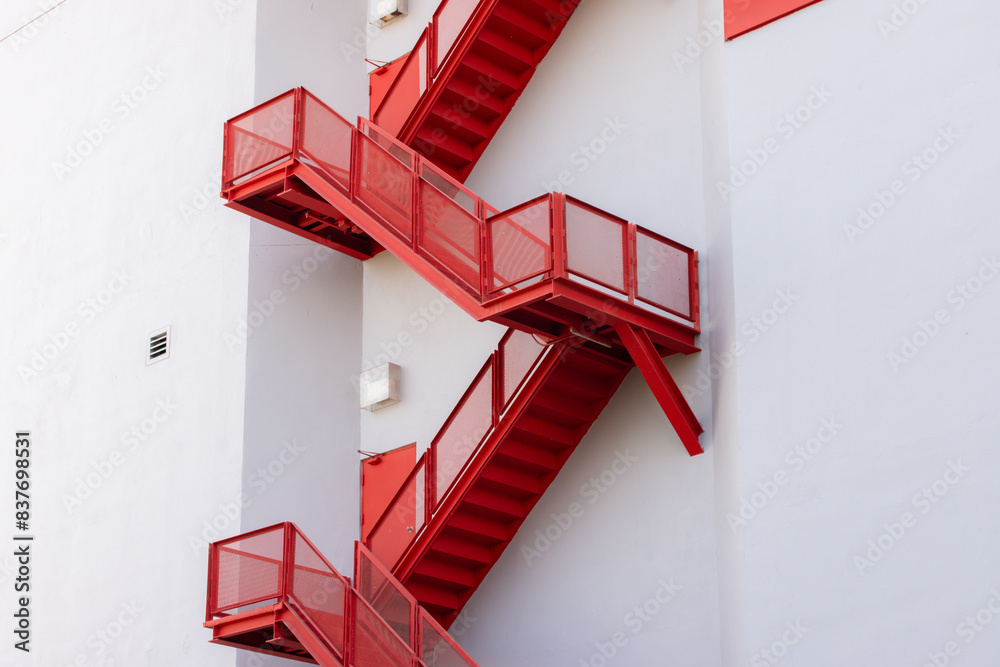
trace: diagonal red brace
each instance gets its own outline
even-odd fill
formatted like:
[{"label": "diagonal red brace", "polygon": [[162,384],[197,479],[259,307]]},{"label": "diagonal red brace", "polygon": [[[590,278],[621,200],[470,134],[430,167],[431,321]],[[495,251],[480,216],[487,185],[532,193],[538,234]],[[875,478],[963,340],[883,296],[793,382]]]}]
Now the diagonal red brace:
[{"label": "diagonal red brace", "polygon": [[625,322],[620,322],[614,326],[617,332],[688,452],[692,456],[704,453],[697,437],[704,431],[674,380],[670,375],[647,332],[643,329],[636,328]]}]

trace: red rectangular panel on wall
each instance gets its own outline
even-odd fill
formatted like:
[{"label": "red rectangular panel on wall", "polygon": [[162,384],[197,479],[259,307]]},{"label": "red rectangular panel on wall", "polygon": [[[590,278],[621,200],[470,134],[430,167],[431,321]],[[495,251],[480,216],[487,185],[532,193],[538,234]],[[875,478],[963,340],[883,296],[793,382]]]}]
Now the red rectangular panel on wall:
[{"label": "red rectangular panel on wall", "polygon": [[726,39],[731,39],[820,1],[821,0],[724,0],[724,11]]},{"label": "red rectangular panel on wall", "polygon": [[362,477],[361,481],[362,493],[362,539],[366,539],[371,530],[413,469],[416,462],[416,447],[415,443],[375,456],[362,460]]},{"label": "red rectangular panel on wall", "polygon": [[399,74],[406,61],[408,54],[376,69],[369,73],[369,117],[371,119]]}]

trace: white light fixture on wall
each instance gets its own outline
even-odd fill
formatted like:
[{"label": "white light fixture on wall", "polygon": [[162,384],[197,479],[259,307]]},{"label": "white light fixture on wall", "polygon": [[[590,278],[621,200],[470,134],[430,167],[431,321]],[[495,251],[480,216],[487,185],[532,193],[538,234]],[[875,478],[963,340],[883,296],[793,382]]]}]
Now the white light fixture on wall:
[{"label": "white light fixture on wall", "polygon": [[360,408],[370,411],[374,411],[398,403],[400,399],[399,390],[400,368],[397,364],[388,363],[363,371],[360,376]]},{"label": "white light fixture on wall", "polygon": [[393,21],[406,16],[408,0],[370,0],[372,23],[382,27]]}]

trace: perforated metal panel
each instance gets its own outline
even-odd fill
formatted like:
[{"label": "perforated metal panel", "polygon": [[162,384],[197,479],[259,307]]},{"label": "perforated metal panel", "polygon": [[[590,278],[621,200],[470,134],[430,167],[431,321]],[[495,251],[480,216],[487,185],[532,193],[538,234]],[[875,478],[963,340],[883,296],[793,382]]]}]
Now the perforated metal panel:
[{"label": "perforated metal panel", "polygon": [[584,207],[567,201],[566,211],[567,263],[570,271],[579,276],[619,291],[625,291],[625,272],[624,265],[626,234],[626,226],[624,222],[598,213],[593,209]]},{"label": "perforated metal panel", "polygon": [[481,291],[480,278],[482,222],[449,197],[427,182],[421,181],[421,202],[422,226],[418,241],[418,249],[421,254],[434,260],[455,275],[463,287],[478,299]]},{"label": "perforated metal panel", "polygon": [[294,94],[290,93],[272,100],[246,115],[231,122],[228,138],[229,143],[225,179],[227,183],[239,180],[273,164],[291,155],[294,119]]},{"label": "perforated metal panel", "polygon": [[547,198],[532,205],[491,218],[488,223],[492,268],[489,285],[492,292],[523,283],[532,278],[537,278],[550,269],[552,253],[549,208],[549,200]]},{"label": "perforated metal panel", "polygon": [[302,144],[300,149],[322,169],[322,174],[326,176],[345,193],[349,193],[352,143],[355,130],[351,123],[341,117],[309,93],[303,96]]},{"label": "perforated metal panel", "polygon": [[421,178],[461,206],[464,210],[473,215],[477,215],[477,208],[480,198],[472,193],[462,186],[456,183],[449,177],[428,162],[422,160],[420,170]]},{"label": "perforated metal panel", "polygon": [[463,656],[450,636],[432,623],[426,615],[422,615],[421,622],[421,661],[428,667],[466,667],[475,664]]},{"label": "perforated metal panel", "polygon": [[493,406],[493,367],[488,367],[470,389],[464,401],[459,404],[450,421],[439,434],[433,444],[436,455],[436,491],[435,506],[445,494],[469,458],[475,451],[492,424]]},{"label": "perforated metal panel", "polygon": [[301,535],[296,535],[294,566],[292,575],[291,598],[322,633],[329,644],[342,654],[344,649],[346,586],[342,577],[330,568]]},{"label": "perforated metal panel", "polygon": [[280,580],[283,540],[283,531],[279,528],[274,530],[227,543],[219,548],[216,555],[217,578],[216,585],[215,611],[222,611],[277,597],[280,592]]},{"label": "perforated metal panel", "polygon": [[509,336],[500,347],[503,366],[503,405],[505,406],[521,383],[531,368],[546,348],[542,345],[530,334],[515,330],[511,332]]},{"label": "perforated metal panel", "polygon": [[639,229],[636,234],[636,269],[637,295],[640,299],[661,307],[684,317],[690,317],[690,282],[689,265],[691,258],[689,253],[677,248],[658,238]]},{"label": "perforated metal panel", "polygon": [[358,555],[356,588],[359,593],[396,633],[401,640],[409,644],[411,635],[414,604],[408,597],[402,585],[386,576],[369,558],[365,552],[359,550]]},{"label": "perforated metal panel", "polygon": [[432,28],[435,32],[435,41],[436,46],[435,63],[437,67],[443,65],[453,46],[479,3],[479,0],[444,0],[435,13]]},{"label": "perforated metal panel", "polygon": [[353,593],[355,600],[354,664],[358,667],[411,667],[413,654],[408,645],[403,643],[392,628],[385,623],[360,595]]},{"label": "perforated metal panel", "polygon": [[379,146],[370,137],[359,135],[359,163],[356,197],[373,212],[385,221],[394,232],[407,241],[412,241],[412,201],[414,176],[409,164],[403,164],[387,150]]}]

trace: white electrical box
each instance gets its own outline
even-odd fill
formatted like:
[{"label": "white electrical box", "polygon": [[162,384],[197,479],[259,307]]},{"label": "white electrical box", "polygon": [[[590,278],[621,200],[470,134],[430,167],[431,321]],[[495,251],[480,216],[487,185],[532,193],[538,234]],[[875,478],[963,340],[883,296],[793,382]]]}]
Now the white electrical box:
[{"label": "white electrical box", "polygon": [[370,0],[372,12],[372,23],[382,27],[393,21],[406,16],[408,0]]},{"label": "white electrical box", "polygon": [[400,399],[399,392],[400,368],[397,364],[388,363],[363,371],[360,376],[360,408],[370,411],[374,411],[398,403]]}]

